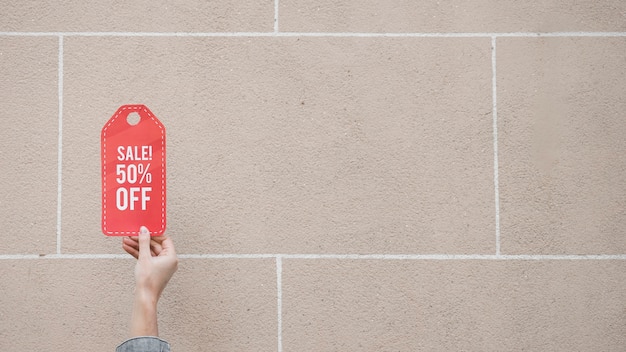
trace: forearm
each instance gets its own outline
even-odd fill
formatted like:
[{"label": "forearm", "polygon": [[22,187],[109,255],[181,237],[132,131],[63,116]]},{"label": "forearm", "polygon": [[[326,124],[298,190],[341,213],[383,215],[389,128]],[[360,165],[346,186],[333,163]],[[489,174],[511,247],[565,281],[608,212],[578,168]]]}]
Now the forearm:
[{"label": "forearm", "polygon": [[131,337],[142,336],[158,336],[157,311],[157,298],[138,289],[135,290],[130,330]]}]

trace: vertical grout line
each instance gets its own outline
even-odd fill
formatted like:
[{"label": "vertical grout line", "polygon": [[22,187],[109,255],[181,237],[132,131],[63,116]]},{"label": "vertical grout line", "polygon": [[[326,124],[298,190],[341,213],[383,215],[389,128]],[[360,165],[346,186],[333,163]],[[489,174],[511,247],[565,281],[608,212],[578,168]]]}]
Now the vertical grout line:
[{"label": "vertical grout line", "polygon": [[279,0],[274,0],[274,33],[278,33],[279,29],[278,24],[278,18],[279,4]]},{"label": "vertical grout line", "polygon": [[277,288],[277,351],[282,352],[282,258],[280,255],[276,257]]},{"label": "vertical grout line", "polygon": [[494,171],[495,218],[496,255],[498,256],[501,254],[500,249],[500,214],[499,191],[499,173],[498,150],[498,136],[497,123],[498,119],[497,110],[497,100],[496,57],[496,36],[491,37],[492,85],[492,106],[493,128]]},{"label": "vertical grout line", "polygon": [[57,227],[56,231],[57,239],[56,253],[61,255],[61,231],[62,199],[62,137],[63,115],[63,55],[64,57],[63,48],[63,35],[59,35],[58,66],[58,140],[57,181]]}]

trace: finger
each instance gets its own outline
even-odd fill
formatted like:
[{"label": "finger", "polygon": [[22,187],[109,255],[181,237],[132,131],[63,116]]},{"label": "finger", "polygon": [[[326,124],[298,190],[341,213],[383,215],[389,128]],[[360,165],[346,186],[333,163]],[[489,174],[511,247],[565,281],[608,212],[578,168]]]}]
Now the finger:
[{"label": "finger", "polygon": [[154,236],[150,238],[152,239],[151,240],[156,242],[160,244],[162,243],[162,241],[167,237],[165,236]]},{"label": "finger", "polygon": [[148,230],[145,226],[141,226],[139,233],[139,257],[138,259],[144,258],[148,258],[151,256],[150,243],[150,234]]},{"label": "finger", "polygon": [[[150,251],[152,256],[158,256],[159,254],[162,250],[162,248],[160,244],[156,242],[151,240],[150,243]],[[129,247],[134,249],[137,254],[139,251],[139,244],[138,242],[133,240],[132,238],[126,237],[124,240],[123,244],[124,244]]]},{"label": "finger", "polygon": [[125,237],[123,240],[123,244],[124,244],[135,249],[138,253],[139,249],[139,246],[138,241],[136,241],[128,237]]},{"label": "finger", "polygon": [[162,244],[155,241],[151,241],[151,249],[154,255],[157,256],[162,252]]},{"label": "finger", "polygon": [[[150,250],[152,256],[157,256],[161,253],[162,249],[161,243],[164,238],[162,235],[158,237],[151,237],[150,244]],[[123,243],[130,248],[134,249],[133,253],[128,254],[133,254],[139,253],[139,245],[137,236],[128,236],[123,238]],[[138,257],[135,255],[136,259]]]},{"label": "finger", "polygon": [[170,237],[166,237],[162,242],[161,244],[162,248],[161,252],[165,255],[171,255],[175,256],[176,254],[174,244],[171,238]]},{"label": "finger", "polygon": [[131,246],[126,243],[122,243],[122,247],[125,251],[136,259],[138,259],[139,251],[135,248]]},{"label": "finger", "polygon": [[138,237],[132,237],[128,236],[123,238],[123,242],[128,244],[129,245],[133,246],[138,248]]}]

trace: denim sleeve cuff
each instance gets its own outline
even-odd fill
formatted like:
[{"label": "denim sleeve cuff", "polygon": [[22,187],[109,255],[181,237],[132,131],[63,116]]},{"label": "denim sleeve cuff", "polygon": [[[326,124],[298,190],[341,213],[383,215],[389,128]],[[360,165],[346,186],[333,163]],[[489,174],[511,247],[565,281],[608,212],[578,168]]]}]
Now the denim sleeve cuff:
[{"label": "denim sleeve cuff", "polygon": [[125,341],[116,348],[116,352],[170,352],[170,345],[165,341],[157,337],[149,336],[143,336],[141,337],[134,337],[129,339]]}]

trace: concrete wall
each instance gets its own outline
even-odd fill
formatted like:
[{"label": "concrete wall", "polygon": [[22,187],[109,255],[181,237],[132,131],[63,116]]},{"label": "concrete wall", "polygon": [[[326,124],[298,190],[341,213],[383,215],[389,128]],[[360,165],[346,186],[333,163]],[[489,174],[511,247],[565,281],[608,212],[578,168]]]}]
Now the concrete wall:
[{"label": "concrete wall", "polygon": [[136,1],[30,1],[6,1],[0,8],[0,230],[0,350],[112,351],[127,335],[133,285],[133,260],[121,250],[120,238],[105,237],[100,231],[100,129],[121,104],[146,104],[165,125],[168,139],[168,229],[181,256],[180,267],[160,303],[160,331],[176,351],[522,351],[624,351],[626,334],[626,2],[622,1],[380,1],[366,0]]}]

